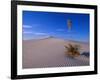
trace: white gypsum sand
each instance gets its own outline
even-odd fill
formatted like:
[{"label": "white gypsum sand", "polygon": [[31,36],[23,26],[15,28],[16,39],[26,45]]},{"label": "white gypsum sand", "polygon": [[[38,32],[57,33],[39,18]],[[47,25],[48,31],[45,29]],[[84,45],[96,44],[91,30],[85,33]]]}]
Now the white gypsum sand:
[{"label": "white gypsum sand", "polygon": [[89,57],[83,56],[85,55],[80,55],[80,56],[75,58],[71,58],[67,56],[66,56],[65,52],[66,48],[63,46],[70,44],[75,44],[80,45],[81,49],[80,51],[81,53],[85,52],[89,52],[89,44],[85,43],[67,40],[66,41],[61,39],[53,38],[45,38],[47,39],[35,40],[23,40],[23,46],[22,50],[23,48],[22,56],[23,54],[22,60],[22,64],[23,68],[39,68],[54,67],[60,67],[75,66],[84,66],[89,65]]}]

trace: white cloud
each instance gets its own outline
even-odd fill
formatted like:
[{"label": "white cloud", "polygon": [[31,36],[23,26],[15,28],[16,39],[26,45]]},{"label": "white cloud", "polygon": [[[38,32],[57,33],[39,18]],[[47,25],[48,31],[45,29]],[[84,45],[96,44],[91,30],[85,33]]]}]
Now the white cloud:
[{"label": "white cloud", "polygon": [[33,32],[29,31],[23,31],[24,34],[33,34]]},{"label": "white cloud", "polygon": [[39,27],[39,24],[32,24],[31,26],[29,25],[23,25],[23,28],[25,28],[29,29]]},{"label": "white cloud", "polygon": [[42,32],[37,32],[27,31],[23,31],[23,34],[28,34],[39,35],[48,35],[46,33]]},{"label": "white cloud", "polygon": [[28,25],[23,25],[23,28],[32,28],[32,26]]},{"label": "white cloud", "polygon": [[33,34],[37,35],[48,35],[46,33],[40,32],[37,32]]}]

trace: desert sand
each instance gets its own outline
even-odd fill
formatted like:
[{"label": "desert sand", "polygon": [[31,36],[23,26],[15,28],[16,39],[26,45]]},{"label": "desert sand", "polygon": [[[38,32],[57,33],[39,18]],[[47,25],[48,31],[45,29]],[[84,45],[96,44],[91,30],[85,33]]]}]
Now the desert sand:
[{"label": "desert sand", "polygon": [[35,40],[23,40],[23,45],[22,50],[23,48],[22,56],[23,54],[22,61],[23,68],[39,68],[54,67],[64,67],[71,66],[69,67],[74,66],[85,66],[89,65],[89,57],[87,57],[83,55],[77,56],[79,57],[72,58],[68,57],[65,53],[66,50],[64,46],[69,44],[69,43],[73,44],[77,44],[81,46],[80,52],[82,53],[85,52],[89,52],[89,44],[87,43],[78,42],[69,40],[65,40],[54,38],[45,38],[47,39]]}]

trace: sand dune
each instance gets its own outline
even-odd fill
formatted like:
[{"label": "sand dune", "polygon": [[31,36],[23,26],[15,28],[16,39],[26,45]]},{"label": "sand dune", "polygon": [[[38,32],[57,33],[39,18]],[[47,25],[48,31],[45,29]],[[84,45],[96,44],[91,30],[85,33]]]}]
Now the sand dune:
[{"label": "sand dune", "polygon": [[80,56],[75,58],[71,58],[65,55],[65,50],[66,50],[64,46],[64,45],[68,45],[70,43],[75,44],[79,44],[81,47],[81,53],[84,52],[89,52],[89,44],[79,43],[81,42],[67,41],[63,40],[54,38],[46,38],[48,39],[34,40],[26,40],[24,41],[23,39],[23,56],[22,60],[23,58],[22,62],[23,68],[36,68],[51,67],[58,67],[73,66],[82,66],[89,65],[89,57],[86,57],[83,55]]}]

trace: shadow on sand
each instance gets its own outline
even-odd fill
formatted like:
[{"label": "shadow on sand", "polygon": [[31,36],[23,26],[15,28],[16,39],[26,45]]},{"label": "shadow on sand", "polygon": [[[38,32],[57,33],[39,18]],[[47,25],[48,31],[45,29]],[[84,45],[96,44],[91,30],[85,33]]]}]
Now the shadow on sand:
[{"label": "shadow on sand", "polygon": [[90,53],[88,52],[84,52],[80,55],[83,55],[87,57],[91,56],[90,55]]}]

